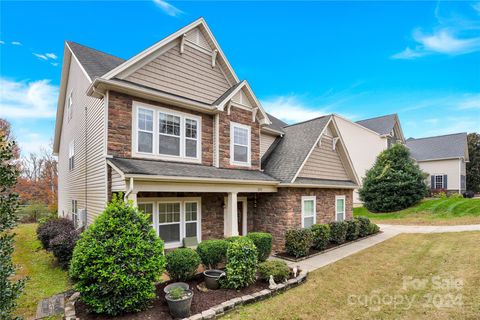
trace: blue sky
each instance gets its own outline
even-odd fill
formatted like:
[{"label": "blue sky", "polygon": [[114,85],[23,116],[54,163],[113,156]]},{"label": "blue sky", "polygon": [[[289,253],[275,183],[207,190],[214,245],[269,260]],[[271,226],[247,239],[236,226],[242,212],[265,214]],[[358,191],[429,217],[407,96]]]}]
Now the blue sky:
[{"label": "blue sky", "polygon": [[290,123],[334,112],[355,120],[396,112],[400,116],[405,136],[419,137],[466,131],[480,131],[480,2],[218,2],[168,2],[156,0],[152,1],[84,2],[0,2],[0,116],[12,121],[14,132],[24,152],[36,151],[50,143],[53,133],[64,40],[72,40],[124,58],[128,58],[199,17],[205,18],[240,79],[247,79],[263,105],[268,111]]}]

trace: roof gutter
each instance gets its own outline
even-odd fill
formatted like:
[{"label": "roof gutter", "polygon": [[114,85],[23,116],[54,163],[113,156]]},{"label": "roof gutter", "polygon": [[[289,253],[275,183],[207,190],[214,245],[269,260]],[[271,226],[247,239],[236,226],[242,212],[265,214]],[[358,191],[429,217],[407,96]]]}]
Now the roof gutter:
[{"label": "roof gutter", "polygon": [[360,186],[358,185],[354,185],[346,186],[338,185],[318,184],[310,184],[290,183],[281,183],[276,187],[289,187],[308,188],[326,188],[345,189],[356,189]]},{"label": "roof gutter", "polygon": [[156,175],[134,174],[125,174],[126,179],[127,178],[139,180],[164,181],[175,182],[190,182],[213,183],[222,183],[226,184],[230,183],[241,184],[255,184],[274,185],[278,185],[279,181],[250,180],[234,179],[225,179],[211,178],[191,177],[169,176]]}]

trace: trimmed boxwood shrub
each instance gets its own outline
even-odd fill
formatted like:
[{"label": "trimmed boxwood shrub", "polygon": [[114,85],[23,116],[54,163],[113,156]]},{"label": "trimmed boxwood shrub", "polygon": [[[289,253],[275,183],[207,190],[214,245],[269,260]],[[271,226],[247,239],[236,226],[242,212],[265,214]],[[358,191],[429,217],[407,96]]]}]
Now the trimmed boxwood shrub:
[{"label": "trimmed boxwood shrub", "polygon": [[370,222],[368,229],[368,234],[371,235],[379,232],[380,229],[379,226],[374,223]]},{"label": "trimmed boxwood shrub", "polygon": [[266,261],[270,255],[270,254],[272,250],[272,244],[273,238],[271,234],[270,233],[260,232],[253,232],[247,234],[247,237],[251,239],[255,245],[257,249],[258,253],[258,260],[259,262]]},{"label": "trimmed boxwood shrub", "polygon": [[354,220],[350,220],[346,221],[347,225],[347,229],[346,240],[351,241],[356,240],[359,236],[360,226],[360,222],[359,224],[358,220],[352,219]]},{"label": "trimmed boxwood shrub", "polygon": [[292,229],[286,231],[285,238],[285,245],[287,254],[288,254],[297,258],[306,256],[308,254],[313,242],[313,232],[309,229]]},{"label": "trimmed boxwood shrub", "polygon": [[260,263],[258,267],[259,275],[260,279],[264,281],[269,281],[270,275],[273,275],[274,281],[278,283],[287,280],[290,274],[290,269],[287,264],[283,261],[274,260],[271,260]]},{"label": "trimmed boxwood shrub", "polygon": [[240,239],[244,238],[244,236],[231,236],[224,239],[228,242],[234,242]]},{"label": "trimmed boxwood shrub", "polygon": [[201,262],[200,258],[197,252],[190,248],[180,248],[169,252],[166,255],[167,264],[166,267],[168,273],[171,279],[175,281],[187,281],[191,279],[195,276],[197,269]]},{"label": "trimmed boxwood shrub", "polygon": [[364,237],[368,235],[369,233],[369,226],[370,222],[369,218],[361,216],[355,218],[359,223],[359,237]]},{"label": "trimmed boxwood shrub", "polygon": [[37,237],[40,241],[44,249],[50,250],[50,241],[56,237],[61,234],[66,234],[74,230],[74,225],[72,221],[68,219],[64,218],[57,218],[49,220],[44,223],[39,225],[37,229]]},{"label": "trimmed boxwood shrub", "polygon": [[347,226],[348,228],[347,222],[343,221],[339,221],[335,222],[331,222],[329,223],[330,229],[330,241],[336,244],[341,244],[345,243],[346,239],[347,231]]},{"label": "trimmed boxwood shrub", "polygon": [[152,299],[156,297],[155,284],[165,270],[165,257],[163,253],[164,245],[151,226],[148,215],[142,213],[131,204],[126,204],[120,199],[115,196],[112,201],[101,215],[82,234],[75,247],[70,267],[70,275],[75,282],[75,289],[81,293],[81,299],[93,312],[111,315],[140,311],[146,308]]},{"label": "trimmed boxwood shrub", "polygon": [[196,250],[205,268],[213,269],[217,268],[218,264],[226,261],[226,255],[228,247],[229,242],[223,239],[213,239],[211,240],[204,240],[198,245]]},{"label": "trimmed boxwood shrub", "polygon": [[50,249],[55,257],[58,259],[59,265],[66,270],[69,266],[75,246],[81,232],[74,230],[71,231],[66,233],[62,233],[50,241]]},{"label": "trimmed boxwood shrub", "polygon": [[258,252],[252,240],[246,237],[243,237],[234,241],[230,242],[227,250],[226,277],[222,279],[221,283],[222,287],[236,289],[245,287],[255,282],[258,259],[257,261]]},{"label": "trimmed boxwood shrub", "polygon": [[327,246],[329,244],[330,238],[330,228],[328,224],[314,224],[311,228],[311,230],[313,234],[313,247],[318,250],[324,250]]}]

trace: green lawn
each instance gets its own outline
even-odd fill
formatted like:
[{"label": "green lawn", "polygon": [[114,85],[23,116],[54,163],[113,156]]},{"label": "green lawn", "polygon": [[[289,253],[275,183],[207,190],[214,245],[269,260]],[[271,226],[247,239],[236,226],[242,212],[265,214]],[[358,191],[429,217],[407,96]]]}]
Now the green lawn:
[{"label": "green lawn", "polygon": [[38,302],[42,299],[67,290],[71,287],[68,277],[67,272],[58,267],[52,254],[43,250],[40,243],[36,238],[36,232],[37,224],[21,224],[13,231],[17,234],[15,238],[15,250],[13,256],[14,263],[18,266],[17,275],[21,277],[28,276],[29,278],[23,293],[18,302],[18,307],[15,314],[22,316],[26,319],[34,319]]},{"label": "green lawn", "polygon": [[480,251],[477,246],[480,241],[480,232],[463,232],[461,233],[427,234],[403,234],[327,266],[310,273],[305,284],[264,301],[240,308],[225,316],[226,319],[407,319],[479,319],[480,311]]},{"label": "green lawn", "polygon": [[445,199],[433,199],[425,200],[414,206],[404,210],[388,213],[371,213],[365,207],[354,208],[354,216],[367,216],[376,223],[401,224],[445,225],[466,224],[480,224],[480,199],[447,198]]}]

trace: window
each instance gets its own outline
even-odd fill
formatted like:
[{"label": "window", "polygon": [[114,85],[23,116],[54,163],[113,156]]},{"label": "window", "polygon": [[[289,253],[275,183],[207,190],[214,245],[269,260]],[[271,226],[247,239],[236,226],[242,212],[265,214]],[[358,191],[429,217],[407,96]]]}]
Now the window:
[{"label": "window", "polygon": [[431,188],[434,189],[447,189],[447,175],[432,175],[431,178]]},{"label": "window", "polygon": [[70,120],[72,118],[73,114],[73,89],[68,96],[67,107],[67,119]]},{"label": "window", "polygon": [[197,213],[198,209],[197,206],[197,202],[185,202],[185,237],[193,237],[197,236]]},{"label": "window", "polygon": [[75,146],[74,141],[71,141],[69,144],[69,169],[70,171],[74,169],[75,163],[74,159],[75,151]]},{"label": "window", "polygon": [[180,216],[180,210],[181,202],[175,203],[159,203],[158,211],[159,223],[159,227],[158,231],[159,235],[166,243],[179,242],[182,240],[180,236],[180,229],[181,225]]},{"label": "window", "polygon": [[336,196],[335,199],[336,203],[335,207],[336,213],[336,221],[344,221],[345,219],[345,196]]},{"label": "window", "polygon": [[155,223],[153,219],[154,215],[153,214],[153,208],[154,204],[152,203],[138,203],[138,209],[142,212],[149,215],[149,218],[151,226],[155,229]]},{"label": "window", "polygon": [[76,229],[77,225],[78,227],[78,207],[77,200],[71,200],[71,208],[72,220]]},{"label": "window", "polygon": [[243,125],[231,122],[230,138],[231,144],[230,150],[231,158],[231,164],[242,165],[250,165],[250,126]]},{"label": "window", "polygon": [[309,228],[314,224],[316,223],[316,197],[314,196],[302,196],[302,228]]},{"label": "window", "polygon": [[135,142],[135,151],[143,156],[171,160],[177,159],[198,162],[201,160],[201,138],[200,134],[201,122],[201,118],[196,116],[162,108],[146,107],[142,106],[136,107],[135,133],[136,135]]}]

